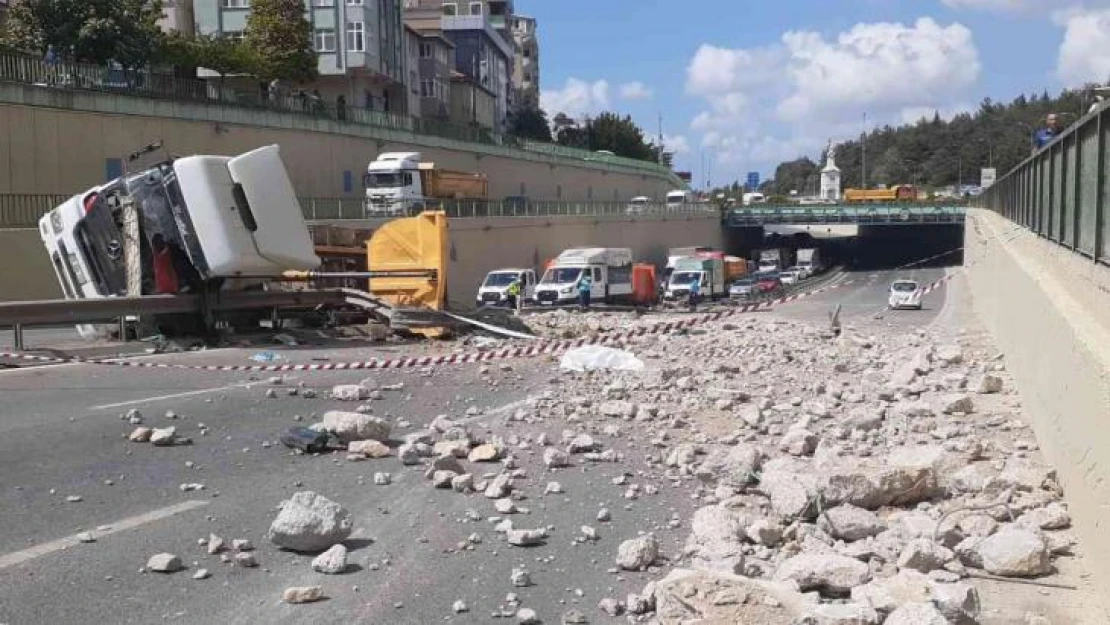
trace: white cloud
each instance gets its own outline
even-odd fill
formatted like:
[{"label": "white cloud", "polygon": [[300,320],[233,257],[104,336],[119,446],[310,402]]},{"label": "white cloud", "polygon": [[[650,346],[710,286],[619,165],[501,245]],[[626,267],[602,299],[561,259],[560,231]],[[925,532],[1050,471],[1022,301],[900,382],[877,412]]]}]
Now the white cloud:
[{"label": "white cloud", "polygon": [[567,79],[562,89],[546,90],[541,91],[541,106],[551,118],[561,112],[576,119],[588,114],[594,114],[610,108],[610,84],[605,80],[598,80],[591,83],[577,78],[572,77]]},{"label": "white cloud", "polygon": [[1063,25],[1065,29],[1063,40],[1060,47],[1057,65],[1057,77],[1068,86],[1079,86],[1086,82],[1105,83],[1110,77],[1110,48],[1106,45],[1110,38],[1110,8],[1099,10],[1078,10],[1061,13],[1056,18],[1057,22]]},{"label": "white cloud", "polygon": [[870,108],[887,111],[926,104],[923,99],[942,100],[974,84],[978,79],[981,67],[970,30],[959,23],[943,27],[930,18],[921,18],[912,27],[894,23],[858,24],[832,41],[826,41],[820,34],[809,32],[790,32],[782,37],[791,57],[787,68],[795,91],[779,104],[778,113],[784,121],[797,121],[814,116],[853,117]]},{"label": "white cloud", "polygon": [[664,147],[667,152],[672,152],[676,154],[686,154],[692,152],[687,137],[683,135],[671,135],[663,134],[663,141]]},{"label": "white cloud", "polygon": [[904,108],[900,113],[900,122],[906,124],[915,124],[923,118],[929,121],[933,120],[934,116],[939,113],[941,120],[950,121],[957,115],[964,113],[970,113],[975,111],[976,107],[969,103],[959,103],[945,107],[934,107],[920,106]]},{"label": "white cloud", "polygon": [[644,100],[651,99],[654,95],[653,90],[648,87],[643,83],[639,81],[635,81],[623,84],[619,88],[620,97],[626,100]]},{"label": "white cloud", "polygon": [[936,109],[947,117],[965,109],[969,89],[977,83],[982,66],[970,30],[958,23],[942,25],[927,17],[910,24],[890,23],[861,23],[831,38],[816,32],[798,31],[784,33],[776,45],[748,49],[729,49],[706,45],[700,46],[687,68],[686,92],[704,98],[704,109],[692,119],[690,129],[701,134],[701,145],[714,153],[715,162],[770,169],[779,162],[807,154],[815,156],[829,139],[838,140],[859,136],[862,114],[867,111],[869,126],[915,121],[925,110],[930,118]]}]

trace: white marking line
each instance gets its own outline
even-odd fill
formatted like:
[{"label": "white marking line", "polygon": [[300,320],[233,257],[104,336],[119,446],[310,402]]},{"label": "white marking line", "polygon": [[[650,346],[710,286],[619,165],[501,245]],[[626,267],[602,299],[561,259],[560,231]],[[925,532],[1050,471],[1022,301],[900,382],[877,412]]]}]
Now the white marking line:
[{"label": "white marking line", "polygon": [[[209,502],[205,500],[190,500],[178,504],[117,521],[108,525],[108,529],[101,531],[95,531],[91,532],[95,537],[99,538],[137,527],[207,505]],[[81,544],[80,540],[74,535],[42,544],[19,551],[0,556],[0,570],[13,566],[71,547]]]},{"label": "white marking line", "polygon": [[139,404],[149,403],[205,394],[248,387],[255,385],[264,384],[259,381],[253,381],[251,382],[241,383],[224,386],[157,396],[95,406],[91,407],[90,410],[104,410]]}]

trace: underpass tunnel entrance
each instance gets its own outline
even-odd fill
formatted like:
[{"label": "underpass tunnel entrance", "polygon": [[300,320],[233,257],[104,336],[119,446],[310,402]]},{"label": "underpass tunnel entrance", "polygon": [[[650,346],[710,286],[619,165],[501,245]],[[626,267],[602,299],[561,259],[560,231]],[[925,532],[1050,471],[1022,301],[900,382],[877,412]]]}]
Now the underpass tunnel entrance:
[{"label": "underpass tunnel entrance", "polygon": [[916,268],[943,268],[963,265],[963,224],[950,225],[912,226],[861,226],[857,237],[848,240],[843,251],[845,268],[850,271],[866,271],[895,269],[914,263]]}]

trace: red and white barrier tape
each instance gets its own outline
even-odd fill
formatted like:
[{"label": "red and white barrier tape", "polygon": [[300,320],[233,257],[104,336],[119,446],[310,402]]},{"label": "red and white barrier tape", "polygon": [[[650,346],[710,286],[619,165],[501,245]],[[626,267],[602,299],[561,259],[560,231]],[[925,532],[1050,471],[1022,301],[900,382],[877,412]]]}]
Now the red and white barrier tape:
[{"label": "red and white barrier tape", "polygon": [[445,354],[429,356],[336,363],[286,364],[276,365],[191,365],[129,360],[110,360],[73,357],[62,358],[17,352],[0,352],[0,358],[43,363],[66,363],[108,365],[135,368],[185,370],[219,372],[266,372],[374,370],[412,368],[452,364],[462,364],[554,354],[581,346],[619,342],[626,339],[652,335],[663,335],[745,313],[767,311],[778,305],[789,303],[851,284],[851,280],[835,285],[827,286],[763,302],[742,305],[712,313],[696,314],[684,319],[663,322],[616,333],[578,339],[538,341],[514,347],[463,354]]}]

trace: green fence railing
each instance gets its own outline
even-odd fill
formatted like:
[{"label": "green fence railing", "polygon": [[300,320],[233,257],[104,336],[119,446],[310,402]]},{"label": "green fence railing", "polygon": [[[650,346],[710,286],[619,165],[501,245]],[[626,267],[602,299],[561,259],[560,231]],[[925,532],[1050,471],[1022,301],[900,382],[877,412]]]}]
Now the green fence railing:
[{"label": "green fence railing", "polygon": [[1101,263],[1110,263],[1110,226],[1105,217],[1110,185],[1106,170],[1109,164],[1106,153],[1110,143],[1110,120],[1107,107],[1103,107],[1079,120],[1051,143],[1035,153],[989,187],[975,202],[977,206],[995,211],[1041,236]]},{"label": "green fence railing", "polygon": [[267,110],[393,130],[407,131],[423,135],[487,145],[495,145],[529,152],[585,161],[671,177],[679,185],[673,172],[660,164],[525,139],[507,134],[500,134],[486,128],[339,104],[300,90],[282,90],[272,93],[262,88],[243,91],[220,86],[218,81],[176,76],[169,73],[146,70],[126,71],[121,69],[88,64],[59,62],[49,63],[32,56],[0,51],[0,82],[12,82],[56,89],[108,92],[122,95]]}]

